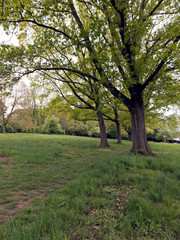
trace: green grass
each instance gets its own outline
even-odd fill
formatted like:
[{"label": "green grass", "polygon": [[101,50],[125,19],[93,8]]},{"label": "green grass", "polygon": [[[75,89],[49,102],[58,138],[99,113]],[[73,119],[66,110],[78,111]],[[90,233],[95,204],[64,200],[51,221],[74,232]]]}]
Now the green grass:
[{"label": "green grass", "polygon": [[[152,150],[157,154],[159,158],[151,157],[133,156],[128,150],[131,143],[125,141],[123,145],[117,145],[115,140],[110,141],[111,149],[98,149],[99,139],[64,136],[14,134],[16,135],[0,135],[0,155],[11,155],[11,164],[0,163],[0,183],[1,205],[6,207],[0,209],[0,214],[4,216],[10,212],[15,216],[0,226],[0,239],[5,240],[31,240],[42,239],[46,240],[81,239],[105,239],[109,240],[124,239],[180,239],[180,145],[176,144],[156,143],[150,143]],[[16,212],[16,207],[22,203],[22,199],[32,200],[23,210]],[[40,193],[47,198],[40,199]]]},{"label": "green grass", "polygon": [[[0,215],[2,211],[4,215],[0,217],[0,222],[2,222],[5,215],[10,216],[16,212],[22,207],[17,205],[21,201],[21,205],[23,204],[28,205],[28,201],[32,201],[36,198],[43,198],[52,192],[54,192],[61,187],[71,181],[77,178],[80,174],[85,172],[92,168],[98,163],[103,160],[104,153],[108,154],[117,149],[117,146],[111,141],[114,145],[111,150],[98,148],[99,143],[99,139],[66,136],[50,135],[16,134],[5,134],[7,135],[0,134],[0,156],[8,156],[7,159],[0,159]],[[4,211],[14,205],[14,211]],[[129,148],[127,143],[127,148]]]}]

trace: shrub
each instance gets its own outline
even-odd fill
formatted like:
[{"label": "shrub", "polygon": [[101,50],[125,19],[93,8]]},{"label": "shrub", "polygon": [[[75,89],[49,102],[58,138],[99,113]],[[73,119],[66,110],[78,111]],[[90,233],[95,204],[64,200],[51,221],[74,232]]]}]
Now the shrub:
[{"label": "shrub", "polygon": [[37,126],[32,129],[33,133],[42,133],[42,127],[41,126]]},{"label": "shrub", "polygon": [[14,128],[10,125],[8,124],[6,127],[6,132],[9,133],[15,133],[15,132]]},{"label": "shrub", "polygon": [[45,125],[44,123],[42,130],[43,133],[54,134],[63,133],[63,131],[59,122],[58,118],[57,118],[53,116],[49,118],[48,117],[45,121]]},{"label": "shrub", "polygon": [[14,130],[15,133],[21,133],[22,131],[22,129],[18,124],[12,123],[11,126]]}]

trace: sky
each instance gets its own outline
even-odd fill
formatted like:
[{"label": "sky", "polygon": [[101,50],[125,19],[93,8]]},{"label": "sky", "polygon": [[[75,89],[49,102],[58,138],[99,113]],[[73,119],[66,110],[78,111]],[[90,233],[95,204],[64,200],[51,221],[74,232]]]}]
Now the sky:
[{"label": "sky", "polygon": [[16,34],[13,34],[7,35],[3,29],[1,25],[0,27],[0,43],[4,42],[8,44],[11,44],[18,45],[18,41],[16,36],[14,35]]}]

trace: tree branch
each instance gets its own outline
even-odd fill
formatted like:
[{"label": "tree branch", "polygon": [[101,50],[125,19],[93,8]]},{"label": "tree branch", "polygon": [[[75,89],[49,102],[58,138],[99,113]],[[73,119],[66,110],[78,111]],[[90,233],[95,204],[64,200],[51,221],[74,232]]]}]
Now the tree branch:
[{"label": "tree branch", "polygon": [[[154,71],[144,83],[144,84],[141,85],[139,89],[139,92],[143,91],[148,85],[149,83],[153,81],[156,75],[157,75],[164,65],[166,63],[167,57],[164,58],[164,59],[159,62],[161,63],[159,63]],[[180,35],[178,36],[177,36],[173,42],[173,43],[177,43],[180,39]],[[172,39],[168,40],[167,40],[164,45],[165,46],[169,45],[168,44]],[[172,52],[173,51],[171,48],[168,54],[168,57]]]},{"label": "tree branch", "polygon": [[66,33],[62,31],[51,26],[46,25],[41,23],[39,23],[35,20],[27,19],[23,19],[11,21],[8,21],[5,19],[0,19],[2,21],[6,21],[9,23],[19,23],[23,22],[32,23],[38,26],[45,28],[50,29],[63,35],[67,38],[70,39],[72,39],[71,36],[70,36]]},{"label": "tree branch", "polygon": [[152,10],[149,14],[149,16],[152,16],[153,14],[158,8],[164,0],[160,0],[158,3]]}]

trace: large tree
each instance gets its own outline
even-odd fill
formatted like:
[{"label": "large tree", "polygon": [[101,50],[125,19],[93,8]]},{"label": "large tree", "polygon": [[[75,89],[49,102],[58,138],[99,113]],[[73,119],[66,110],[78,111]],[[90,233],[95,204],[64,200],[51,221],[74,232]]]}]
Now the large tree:
[{"label": "large tree", "polygon": [[[21,66],[24,70],[20,75],[41,71],[43,73],[48,71],[50,75],[60,75],[67,72],[73,76],[85,77],[92,80],[105,87],[117,98],[121,98],[123,102],[130,111],[132,127],[133,153],[142,150],[147,154],[152,154],[147,141],[144,116],[144,93],[152,92],[152,88],[154,89],[161,84],[164,74],[168,72],[177,71],[178,48],[180,36],[180,31],[178,27],[178,18],[179,0],[102,0],[75,0],[51,1],[47,0],[39,1],[29,1],[7,0],[2,3],[1,21],[7,31],[12,26],[17,27],[17,33],[20,40],[26,39],[26,50],[24,50],[26,57],[23,62],[21,60]],[[173,75],[176,81],[177,73]],[[94,70],[98,73],[94,76]]]}]

